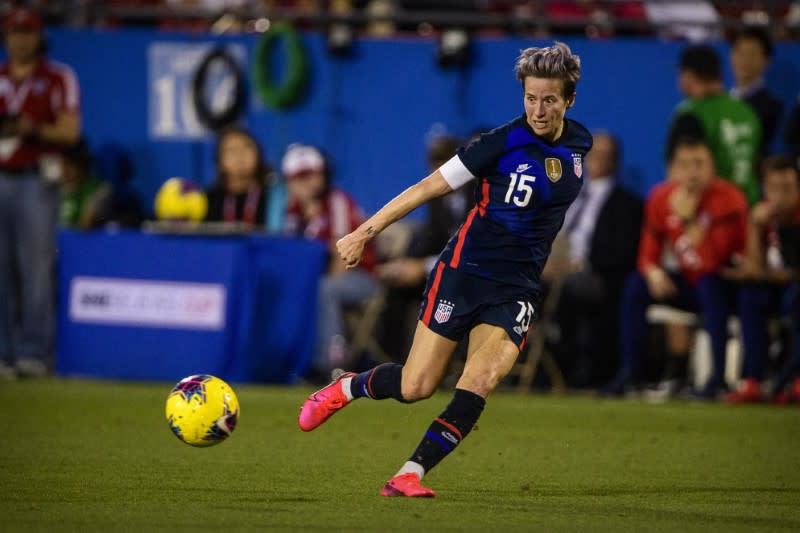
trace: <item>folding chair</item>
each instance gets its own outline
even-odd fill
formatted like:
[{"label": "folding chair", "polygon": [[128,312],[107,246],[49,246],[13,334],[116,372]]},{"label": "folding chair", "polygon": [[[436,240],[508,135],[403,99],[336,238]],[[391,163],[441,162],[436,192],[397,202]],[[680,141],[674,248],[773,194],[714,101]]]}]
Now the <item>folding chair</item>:
[{"label": "folding chair", "polygon": [[[692,328],[696,328],[690,356],[690,366],[692,373],[694,386],[699,387],[703,385],[710,376],[712,371],[712,361],[710,337],[703,327],[699,316],[695,313],[679,309],[666,305],[654,304],[647,307],[647,320],[649,324],[654,325],[677,324]],[[728,321],[728,329],[729,337],[726,352],[725,380],[731,386],[735,385],[738,380],[742,362],[740,335],[740,327],[738,319],[732,316]]]},{"label": "folding chair", "polygon": [[531,329],[528,334],[528,341],[509,375],[518,377],[517,392],[522,393],[529,392],[540,365],[546,372],[551,384],[553,393],[562,393],[566,391],[566,383],[562,372],[546,344],[546,332],[553,327],[552,319],[555,315],[559,300],[562,282],[562,277],[558,276],[552,281],[550,290],[542,306],[541,318],[539,322],[531,325]]}]

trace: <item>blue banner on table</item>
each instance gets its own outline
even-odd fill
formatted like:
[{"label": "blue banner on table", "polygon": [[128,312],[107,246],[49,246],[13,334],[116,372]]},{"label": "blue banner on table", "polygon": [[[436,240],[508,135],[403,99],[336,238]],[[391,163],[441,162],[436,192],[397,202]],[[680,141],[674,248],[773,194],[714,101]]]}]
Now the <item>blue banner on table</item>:
[{"label": "blue banner on table", "polygon": [[210,373],[231,381],[293,382],[310,364],[316,338],[317,286],[327,261],[324,247],[308,241],[267,237],[236,237],[214,238],[125,233],[114,234],[62,232],[59,237],[59,319],[57,369],[60,374],[110,378],[172,381],[193,373]]}]

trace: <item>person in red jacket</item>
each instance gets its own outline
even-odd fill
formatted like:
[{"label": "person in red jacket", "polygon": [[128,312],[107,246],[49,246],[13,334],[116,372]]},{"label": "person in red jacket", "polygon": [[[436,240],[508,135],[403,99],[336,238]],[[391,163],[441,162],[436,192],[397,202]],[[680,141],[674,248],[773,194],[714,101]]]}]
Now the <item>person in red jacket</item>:
[{"label": "person in red jacket", "polygon": [[[705,141],[699,138],[680,138],[675,143],[671,156],[671,167],[674,178],[655,187],[647,202],[636,271],[627,278],[624,288],[621,321],[621,366],[614,380],[603,391],[608,394],[619,395],[634,382],[645,347],[648,328],[645,309],[653,303],[660,302],[700,313],[711,339],[714,368],[711,378],[697,394],[707,398],[716,397],[722,388],[727,337],[727,322],[732,286],[719,275],[735,254],[741,254],[744,250],[747,231],[747,201],[738,188],[716,177],[712,155]],[[670,252],[677,263],[677,271],[668,271],[663,260],[665,252]]]}]

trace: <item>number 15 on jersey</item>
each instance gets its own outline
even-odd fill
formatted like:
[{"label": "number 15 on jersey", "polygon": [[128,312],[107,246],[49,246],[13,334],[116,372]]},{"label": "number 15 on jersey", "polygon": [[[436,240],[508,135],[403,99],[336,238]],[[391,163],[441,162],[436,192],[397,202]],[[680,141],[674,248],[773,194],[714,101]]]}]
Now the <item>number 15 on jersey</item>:
[{"label": "number 15 on jersey", "polygon": [[520,207],[524,207],[528,205],[531,199],[533,192],[533,188],[531,184],[535,182],[536,177],[517,173],[510,173],[510,181],[507,192],[504,199],[505,203],[511,203],[512,199],[514,204]]}]

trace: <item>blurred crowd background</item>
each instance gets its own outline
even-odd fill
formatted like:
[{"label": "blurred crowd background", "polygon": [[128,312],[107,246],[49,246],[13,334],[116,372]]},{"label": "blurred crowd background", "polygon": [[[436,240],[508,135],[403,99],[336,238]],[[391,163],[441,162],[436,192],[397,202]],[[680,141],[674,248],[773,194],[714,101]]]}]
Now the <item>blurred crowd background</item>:
[{"label": "blurred crowd background", "polygon": [[[443,0],[432,2],[377,0],[57,0],[2,3],[4,46],[0,83],[0,375],[8,379],[74,373],[58,362],[96,340],[66,333],[76,319],[74,285],[64,276],[66,255],[57,234],[127,235],[131,232],[226,239],[265,235],[265,239],[303,239],[318,243],[325,255],[311,312],[308,353],[294,371],[267,380],[324,382],[337,372],[388,360],[402,361],[410,344],[422,289],[431,266],[474,202],[470,186],[439,199],[378,238],[358,269],[346,271],[332,252],[334,244],[394,194],[451,158],[465,143],[523,111],[510,69],[518,49],[564,39],[584,58],[584,80],[578,87],[578,106],[568,114],[593,129],[596,143],[586,160],[582,193],[568,212],[545,273],[537,323],[509,383],[521,389],[595,390],[608,395],[640,394],[657,401],[677,396],[733,402],[800,402],[800,292],[797,287],[800,264],[800,44],[800,1],[569,1]],[[131,261],[112,254],[103,260],[110,265]]]},{"label": "blurred crowd background", "polygon": [[30,6],[41,10],[55,21],[75,26],[110,27],[137,25],[196,31],[247,31],[255,29],[258,19],[263,16],[291,21],[306,29],[316,29],[336,23],[345,23],[349,30],[377,37],[390,37],[400,34],[431,35],[448,26],[460,26],[473,29],[482,34],[501,35],[511,33],[522,33],[545,37],[551,35],[578,34],[601,38],[625,35],[657,35],[663,37],[683,36],[693,38],[721,37],[728,30],[741,23],[773,26],[777,38],[796,38],[800,22],[800,6],[791,0],[740,0],[718,1],[654,0],[438,0],[432,1],[408,0],[54,0],[30,2]]}]

